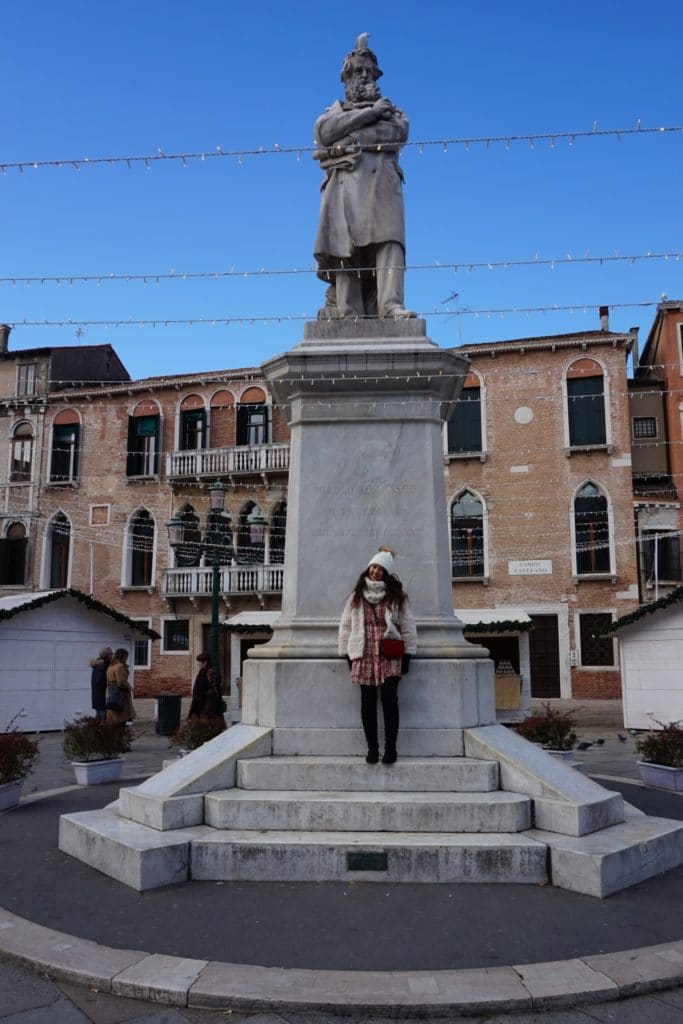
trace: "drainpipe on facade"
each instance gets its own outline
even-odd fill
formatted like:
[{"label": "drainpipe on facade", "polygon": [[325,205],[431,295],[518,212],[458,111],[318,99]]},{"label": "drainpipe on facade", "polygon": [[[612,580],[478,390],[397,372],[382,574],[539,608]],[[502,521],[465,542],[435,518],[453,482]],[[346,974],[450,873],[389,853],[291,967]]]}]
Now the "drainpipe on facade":
[{"label": "drainpipe on facade", "polygon": [[632,340],[631,353],[633,372],[634,375],[639,366],[639,327],[633,327],[629,330]]}]

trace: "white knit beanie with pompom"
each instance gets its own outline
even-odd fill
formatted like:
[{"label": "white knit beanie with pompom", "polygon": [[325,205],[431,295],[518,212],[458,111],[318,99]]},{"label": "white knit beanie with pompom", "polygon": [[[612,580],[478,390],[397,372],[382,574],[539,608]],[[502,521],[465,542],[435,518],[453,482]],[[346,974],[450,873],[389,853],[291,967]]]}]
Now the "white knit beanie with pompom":
[{"label": "white knit beanie with pompom", "polygon": [[377,553],[371,558],[368,564],[368,569],[372,564],[380,565],[388,575],[393,575],[394,565],[394,550],[388,547],[381,547]]}]

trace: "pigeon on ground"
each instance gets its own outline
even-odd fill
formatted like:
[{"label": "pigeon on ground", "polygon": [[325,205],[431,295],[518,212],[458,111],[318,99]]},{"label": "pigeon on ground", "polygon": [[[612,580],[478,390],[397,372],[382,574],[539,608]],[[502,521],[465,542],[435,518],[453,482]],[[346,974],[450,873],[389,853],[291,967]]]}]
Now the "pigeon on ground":
[{"label": "pigeon on ground", "polygon": [[599,746],[604,745],[605,740],[603,738],[599,738],[594,742]]},{"label": "pigeon on ground", "polygon": [[591,742],[583,741],[577,744],[577,749],[583,751],[584,751],[590,748],[594,744]]},{"label": "pigeon on ground", "polygon": [[626,742],[628,738],[620,733],[617,733],[617,737],[620,742]]}]

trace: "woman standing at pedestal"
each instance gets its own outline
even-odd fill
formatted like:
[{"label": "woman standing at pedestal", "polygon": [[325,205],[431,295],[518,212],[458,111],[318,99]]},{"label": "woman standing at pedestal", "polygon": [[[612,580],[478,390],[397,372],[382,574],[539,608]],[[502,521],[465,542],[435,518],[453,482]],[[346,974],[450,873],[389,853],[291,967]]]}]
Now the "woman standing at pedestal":
[{"label": "woman standing at pedestal", "polygon": [[[368,748],[366,763],[375,765],[379,760],[377,717],[377,693],[381,695],[385,734],[385,748],[381,763],[388,765],[395,763],[397,756],[396,746],[399,726],[398,689],[401,676],[409,671],[410,656],[415,654],[417,638],[415,623],[406,594],[398,577],[393,574],[394,554],[391,548],[382,547],[359,577],[343,611],[339,629],[339,653],[350,662],[352,682],[359,684],[361,699],[361,719]],[[396,645],[384,641],[403,641],[403,651],[395,651]]]}]

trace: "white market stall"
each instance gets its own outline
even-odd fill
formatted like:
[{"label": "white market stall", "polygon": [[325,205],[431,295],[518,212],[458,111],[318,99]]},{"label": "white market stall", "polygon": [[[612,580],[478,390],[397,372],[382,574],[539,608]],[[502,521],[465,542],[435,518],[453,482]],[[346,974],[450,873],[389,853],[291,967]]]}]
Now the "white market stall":
[{"label": "white market stall", "polygon": [[497,608],[458,609],[455,613],[464,625],[463,633],[466,639],[489,649],[495,668],[496,717],[498,722],[507,723],[520,721],[531,713],[531,677],[529,631],[533,624],[528,614],[518,607],[502,606]]},{"label": "white market stall", "polygon": [[129,650],[130,682],[134,686],[133,647],[136,639],[159,638],[157,634],[106,605],[76,590],[55,590],[2,597],[0,601],[0,731],[17,715],[16,727],[24,731],[42,731],[61,730],[65,722],[79,715],[91,713],[90,662],[104,646]]},{"label": "white market stall", "polygon": [[251,647],[271,640],[273,623],[280,617],[280,610],[264,611],[253,610],[237,613],[221,623],[221,628],[230,634],[230,663],[232,671],[230,694],[229,721],[236,722],[241,721],[241,702],[242,666],[248,651]]},{"label": "white market stall", "polygon": [[681,666],[683,651],[683,585],[658,600],[642,606],[634,612],[620,618],[612,626],[610,632],[617,633],[622,681],[624,724],[625,728],[646,730],[657,728],[657,724],[683,720],[683,672]]}]

